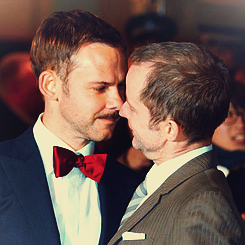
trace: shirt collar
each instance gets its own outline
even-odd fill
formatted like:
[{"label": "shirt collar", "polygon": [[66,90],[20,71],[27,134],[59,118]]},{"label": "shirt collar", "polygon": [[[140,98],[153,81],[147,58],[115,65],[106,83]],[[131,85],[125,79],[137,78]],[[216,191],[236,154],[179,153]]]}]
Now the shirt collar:
[{"label": "shirt collar", "polygon": [[212,150],[212,145],[208,145],[210,146],[206,146],[193,150],[181,155],[166,161],[159,165],[154,164],[150,170],[149,171],[146,177],[146,181],[147,191],[149,195],[153,193],[164,181],[178,169],[189,161],[202,154],[211,150]]},{"label": "shirt collar", "polygon": [[[53,146],[57,146],[65,148],[70,150],[74,152],[74,150],[68,145],[49,130],[43,124],[41,119],[43,114],[41,114],[37,120],[35,124],[33,129],[34,137],[36,141],[43,161],[45,170],[47,175],[51,173],[53,170]],[[85,146],[81,149],[75,152],[77,154],[83,154],[84,156],[93,154],[95,146],[95,142],[91,141],[90,143]]]}]

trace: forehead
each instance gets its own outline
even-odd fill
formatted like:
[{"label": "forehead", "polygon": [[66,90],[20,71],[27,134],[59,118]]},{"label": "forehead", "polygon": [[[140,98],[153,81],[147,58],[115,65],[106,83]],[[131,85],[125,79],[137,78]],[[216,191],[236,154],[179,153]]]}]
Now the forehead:
[{"label": "forehead", "polygon": [[94,65],[99,67],[101,66],[112,65],[119,66],[119,68],[121,68],[126,69],[127,61],[125,52],[120,48],[116,47],[112,47],[108,45],[100,43],[90,43],[82,46],[78,52],[76,56],[77,63],[79,67],[89,66]]},{"label": "forehead", "polygon": [[77,54],[72,57],[74,66],[74,68],[69,75],[69,79],[74,78],[78,79],[84,83],[96,82],[117,83],[124,81],[126,75],[127,67],[127,61],[125,53],[119,48],[115,48],[104,44],[96,43],[88,44],[81,47]]},{"label": "forehead", "polygon": [[138,65],[134,65],[134,64],[130,66],[128,73],[126,77],[126,91],[127,97],[139,97],[141,91],[145,85],[148,73],[150,69],[150,64],[146,63]]}]

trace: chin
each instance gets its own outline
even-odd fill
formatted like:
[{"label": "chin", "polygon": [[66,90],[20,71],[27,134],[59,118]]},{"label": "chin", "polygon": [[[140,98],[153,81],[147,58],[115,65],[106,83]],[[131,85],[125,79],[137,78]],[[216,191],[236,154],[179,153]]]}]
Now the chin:
[{"label": "chin", "polygon": [[111,138],[113,134],[113,132],[107,132],[107,133],[99,135],[98,134],[96,138],[95,136],[96,140],[93,140],[98,142],[101,141],[105,141],[111,139]]},{"label": "chin", "polygon": [[138,143],[140,142],[136,142],[133,138],[132,142],[132,146],[136,149],[139,150],[141,150],[142,152],[143,148],[141,144]]}]

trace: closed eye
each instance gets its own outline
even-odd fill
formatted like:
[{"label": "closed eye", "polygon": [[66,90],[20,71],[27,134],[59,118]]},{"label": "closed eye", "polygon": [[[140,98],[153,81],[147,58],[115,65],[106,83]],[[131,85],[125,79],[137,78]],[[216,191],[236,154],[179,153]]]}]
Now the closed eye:
[{"label": "closed eye", "polygon": [[131,111],[135,111],[135,110],[129,102],[127,100],[126,104],[127,103],[129,108]]},{"label": "closed eye", "polygon": [[102,91],[106,90],[107,86],[97,86],[99,87],[94,87],[93,89],[99,92],[104,92]]}]

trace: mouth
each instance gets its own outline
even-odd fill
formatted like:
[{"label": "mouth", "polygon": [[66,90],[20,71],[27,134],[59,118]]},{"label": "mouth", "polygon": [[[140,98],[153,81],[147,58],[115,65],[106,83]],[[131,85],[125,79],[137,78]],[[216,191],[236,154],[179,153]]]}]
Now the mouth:
[{"label": "mouth", "polygon": [[112,114],[108,114],[102,115],[97,117],[96,119],[99,119],[109,123],[116,123],[120,118],[119,113],[117,112]]},{"label": "mouth", "polygon": [[96,118],[98,119],[109,124],[117,124],[115,123],[119,120],[114,119],[104,118]]},{"label": "mouth", "polygon": [[245,144],[245,135],[243,134],[239,134],[241,135],[237,135],[233,137],[233,141],[234,141],[239,144]]}]

